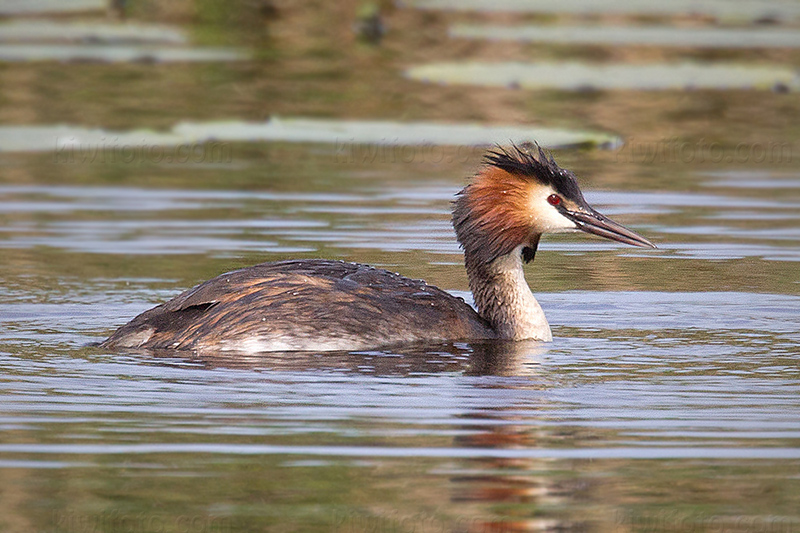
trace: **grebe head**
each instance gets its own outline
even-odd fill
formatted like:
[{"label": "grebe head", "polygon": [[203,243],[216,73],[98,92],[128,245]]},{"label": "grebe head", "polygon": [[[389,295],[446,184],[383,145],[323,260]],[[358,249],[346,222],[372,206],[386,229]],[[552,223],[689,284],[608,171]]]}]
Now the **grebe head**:
[{"label": "grebe head", "polygon": [[536,154],[515,146],[510,150],[499,148],[487,154],[484,166],[468,185],[458,193],[453,209],[453,222],[458,240],[464,249],[469,266],[485,265],[521,247],[523,259],[527,262],[533,259],[541,234],[582,231],[634,246],[656,248],[652,243],[593,209],[584,198],[573,173],[558,166],[552,157],[547,155],[541,147],[535,145]]}]

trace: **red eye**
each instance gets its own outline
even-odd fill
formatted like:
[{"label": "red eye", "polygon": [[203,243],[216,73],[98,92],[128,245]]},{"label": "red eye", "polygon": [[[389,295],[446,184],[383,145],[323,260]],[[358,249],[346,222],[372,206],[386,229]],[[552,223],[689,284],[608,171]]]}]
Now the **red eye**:
[{"label": "red eye", "polygon": [[557,206],[561,204],[562,200],[561,197],[555,194],[551,194],[547,199],[548,203],[553,206]]}]

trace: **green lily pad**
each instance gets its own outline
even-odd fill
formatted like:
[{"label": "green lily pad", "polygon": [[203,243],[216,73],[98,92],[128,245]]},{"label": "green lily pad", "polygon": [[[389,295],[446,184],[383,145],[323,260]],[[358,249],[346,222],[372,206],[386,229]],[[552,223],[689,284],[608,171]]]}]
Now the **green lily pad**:
[{"label": "green lily pad", "polygon": [[460,38],[518,41],[547,43],[588,45],[643,45],[718,48],[754,48],[771,47],[800,48],[800,31],[795,29],[721,28],[706,27],[702,28],[678,28],[666,26],[599,26],[595,25],[571,26],[519,26],[459,25],[451,28],[450,36]]},{"label": "green lily pad", "polygon": [[457,84],[483,86],[501,86],[531,89],[583,90],[588,89],[657,90],[682,89],[764,89],[797,87],[799,81],[795,72],[788,68],[769,66],[755,66],[739,64],[708,64],[687,62],[671,64],[609,64],[603,65],[572,62],[552,63],[521,63],[515,62],[499,63],[461,62],[427,64],[408,69],[405,75],[414,80],[446,84]]},{"label": "green lily pad", "polygon": [[667,15],[696,14],[724,18],[772,19],[796,18],[800,15],[800,3],[789,0],[741,0],[737,1],[725,0],[675,0],[656,2],[649,0],[611,0],[600,2],[593,0],[560,0],[556,2],[549,0],[406,0],[405,5],[422,9],[497,12],[597,14],[648,15]]},{"label": "green lily pad", "polygon": [[536,140],[547,146],[566,146],[586,143],[600,145],[616,144],[619,140],[616,136],[601,133],[548,128],[508,125],[489,126],[475,123],[445,123],[332,120],[276,117],[265,123],[225,122],[215,122],[203,124],[191,123],[178,124],[174,131],[185,136],[207,139],[215,138],[233,141],[279,141],[333,143],[357,143],[391,145],[439,145],[470,146]]},{"label": "green lily pad", "polygon": [[49,13],[68,13],[92,11],[102,11],[108,9],[108,0],[3,0],[0,4],[0,15],[19,15]]},{"label": "green lily pad", "polygon": [[31,42],[39,43],[68,41],[88,43],[151,43],[181,45],[187,42],[185,35],[178,29],[166,26],[128,23],[120,24],[33,20],[19,20],[11,22],[0,24],[0,42],[26,43]]},{"label": "green lily pad", "polygon": [[105,62],[208,62],[245,60],[250,56],[242,50],[222,48],[177,48],[136,45],[111,45],[107,46],[70,44],[55,45],[39,44],[0,44],[0,61],[13,62],[38,61],[82,61]]},{"label": "green lily pad", "polygon": [[543,146],[552,148],[580,145],[591,145],[609,147],[617,146],[622,142],[618,137],[603,133],[523,126],[490,126],[468,123],[404,123],[384,121],[349,121],[294,118],[273,118],[266,122],[256,123],[238,121],[198,123],[180,123],[169,132],[154,132],[149,130],[111,131],[63,125],[19,126],[0,126],[0,152],[42,152],[51,151],[59,157],[79,155],[84,158],[128,153],[137,148],[147,149],[162,146],[193,146],[208,142],[259,142],[272,141],[334,144],[337,150],[345,151],[358,145],[419,146],[475,146],[536,141]]}]

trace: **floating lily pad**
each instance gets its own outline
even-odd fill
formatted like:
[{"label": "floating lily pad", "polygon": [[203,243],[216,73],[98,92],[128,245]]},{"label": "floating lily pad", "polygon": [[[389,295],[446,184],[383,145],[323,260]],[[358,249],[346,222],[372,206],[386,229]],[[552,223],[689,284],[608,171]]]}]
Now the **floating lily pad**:
[{"label": "floating lily pad", "polygon": [[107,10],[108,6],[108,0],[3,0],[0,4],[0,15],[16,15],[50,13],[66,13]]},{"label": "floating lily pad", "polygon": [[102,46],[67,44],[63,45],[7,44],[0,46],[0,61],[14,62],[29,61],[85,61],[108,62],[203,62],[244,60],[248,58],[248,54],[242,50],[219,48],[178,48],[143,46]]},{"label": "floating lily pad", "polygon": [[458,84],[484,86],[501,86],[538,89],[582,90],[587,89],[658,90],[691,88],[704,89],[764,89],[797,87],[799,79],[791,69],[779,67],[730,64],[713,64],[691,63],[633,65],[629,64],[592,65],[574,62],[552,63],[492,63],[464,62],[460,63],[434,63],[411,68],[405,74],[414,80],[447,84]]},{"label": "floating lily pad", "polygon": [[422,9],[497,12],[599,14],[644,15],[668,15],[695,14],[727,18],[771,19],[794,18],[800,16],[800,3],[788,0],[773,0],[769,1],[751,0],[732,1],[728,0],[675,0],[656,2],[649,0],[611,0],[600,2],[593,0],[560,0],[556,2],[549,0],[407,0],[406,5]]},{"label": "floating lily pad", "polygon": [[450,30],[450,36],[461,38],[520,41],[564,44],[621,45],[647,45],[716,48],[749,48],[772,47],[800,48],[800,31],[795,29],[713,28],[677,28],[665,26],[649,27],[623,26],[523,26],[457,25]]},{"label": "floating lily pad", "polygon": [[178,145],[186,140],[172,133],[159,133],[147,130],[137,130],[125,132],[118,132],[63,125],[42,125],[38,126],[0,126],[0,152],[39,152],[52,151],[57,154],[74,151],[96,151],[100,153],[110,150],[125,150],[133,147]]},{"label": "floating lily pad", "polygon": [[191,123],[179,124],[173,131],[183,135],[206,139],[215,138],[234,141],[260,141],[265,140],[282,141],[333,143],[350,142],[389,145],[463,145],[470,146],[536,140],[546,146],[567,146],[587,143],[601,145],[615,144],[619,142],[618,138],[608,134],[560,129],[519,126],[489,126],[472,123],[446,123],[327,120],[294,118],[275,118],[265,123],[223,122],[200,124]]},{"label": "floating lily pad", "polygon": [[110,155],[130,153],[136,148],[149,148],[161,146],[189,146],[210,142],[254,142],[273,141],[333,144],[343,150],[354,145],[395,145],[422,146],[427,145],[474,146],[535,141],[546,147],[561,147],[587,144],[599,146],[618,146],[621,142],[619,138],[609,134],[523,126],[485,126],[477,124],[406,123],[371,121],[345,121],[290,118],[282,119],[274,118],[266,122],[254,123],[237,121],[200,123],[180,123],[167,133],[142,130],[119,132],[63,125],[23,126],[0,126],[0,152],[42,152],[51,151],[58,157],[75,157],[94,160]]},{"label": "floating lily pad", "polygon": [[89,43],[142,43],[185,44],[187,40],[183,33],[177,29],[165,26],[127,23],[123,24],[113,24],[78,22],[62,22],[31,20],[21,20],[0,24],[0,42],[12,42],[19,43],[34,42],[39,43],[65,41],[73,41]]}]

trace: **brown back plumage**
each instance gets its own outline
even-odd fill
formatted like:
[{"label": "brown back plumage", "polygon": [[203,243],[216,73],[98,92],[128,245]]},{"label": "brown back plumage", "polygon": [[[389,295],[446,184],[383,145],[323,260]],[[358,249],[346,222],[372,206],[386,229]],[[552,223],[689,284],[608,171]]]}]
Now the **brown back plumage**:
[{"label": "brown back plumage", "polygon": [[195,350],[231,349],[240,350],[242,344],[250,343],[254,351],[267,351],[277,349],[336,349],[339,343],[351,349],[421,340],[446,340],[491,338],[495,335],[485,321],[465,302],[435,287],[383,270],[357,264],[323,260],[297,260],[266,263],[224,274],[190,289],[168,302],[143,313],[115,332],[103,345],[107,347],[164,348]]}]

